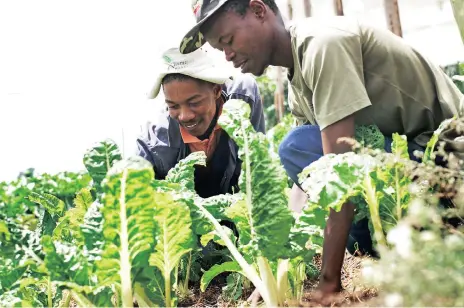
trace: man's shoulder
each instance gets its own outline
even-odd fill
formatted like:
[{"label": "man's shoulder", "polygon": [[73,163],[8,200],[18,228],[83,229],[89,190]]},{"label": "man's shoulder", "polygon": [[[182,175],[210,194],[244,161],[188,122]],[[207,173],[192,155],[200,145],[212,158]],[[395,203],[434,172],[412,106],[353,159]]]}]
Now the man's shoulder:
[{"label": "man's shoulder", "polygon": [[341,39],[346,37],[361,36],[361,29],[360,24],[356,18],[341,16],[334,16],[322,18],[311,17],[299,20],[289,25],[288,28],[293,39],[292,47],[298,49],[307,48],[311,42],[316,41],[323,44],[326,41]]}]

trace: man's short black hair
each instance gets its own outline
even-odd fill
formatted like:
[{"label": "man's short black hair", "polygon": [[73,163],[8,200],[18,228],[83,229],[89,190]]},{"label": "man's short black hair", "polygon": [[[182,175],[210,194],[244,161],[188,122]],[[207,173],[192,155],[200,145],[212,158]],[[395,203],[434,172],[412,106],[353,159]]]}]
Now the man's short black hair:
[{"label": "man's short black hair", "polygon": [[[229,0],[216,12],[219,13],[231,11],[232,11],[242,16],[245,15],[246,11],[249,6],[250,0]],[[265,4],[276,14],[278,14],[279,10],[274,0],[260,0]]]}]

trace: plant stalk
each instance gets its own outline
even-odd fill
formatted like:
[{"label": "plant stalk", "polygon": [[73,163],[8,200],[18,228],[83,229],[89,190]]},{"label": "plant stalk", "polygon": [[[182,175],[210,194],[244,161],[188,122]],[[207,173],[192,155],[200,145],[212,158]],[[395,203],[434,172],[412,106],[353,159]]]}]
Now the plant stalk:
[{"label": "plant stalk", "polygon": [[166,297],[165,307],[171,307],[171,276],[169,271],[165,269],[165,299]]},{"label": "plant stalk", "polygon": [[128,231],[126,206],[125,195],[127,176],[128,171],[125,169],[121,180],[120,207],[120,220],[121,224],[120,228],[120,241],[121,245],[120,256],[120,271],[121,287],[121,291],[122,307],[132,307],[133,305],[131,279],[131,269],[129,247]]},{"label": "plant stalk", "polygon": [[65,290],[62,292],[66,292],[66,294],[63,300],[63,304],[59,306],[62,307],[69,307],[70,302],[71,298],[71,291],[69,290]]},{"label": "plant stalk", "polygon": [[278,261],[277,272],[277,291],[279,304],[282,305],[284,304],[287,297],[286,295],[289,287],[288,284],[289,258],[284,260],[280,260]]},{"label": "plant stalk", "polygon": [[262,280],[269,294],[270,298],[270,302],[276,303],[277,306],[282,306],[282,304],[284,304],[279,301],[279,295],[278,293],[276,280],[273,274],[268,261],[267,259],[261,256],[258,256],[257,259],[258,266]]},{"label": "plant stalk", "polygon": [[374,229],[374,234],[378,244],[379,245],[385,248],[387,247],[387,243],[384,235],[380,217],[379,212],[379,205],[378,200],[376,196],[376,191],[372,179],[368,173],[366,173],[364,179],[365,195]]},{"label": "plant stalk", "polygon": [[49,275],[47,283],[47,291],[48,307],[52,308],[53,306],[53,302],[52,289],[52,285],[51,278]]},{"label": "plant stalk", "polygon": [[196,204],[196,205],[203,213],[208,220],[212,223],[215,228],[218,235],[219,235],[234,258],[243,270],[246,277],[251,281],[258,291],[263,299],[267,306],[272,307],[278,306],[277,301],[273,299],[270,293],[265,284],[261,279],[259,275],[253,267],[247,263],[247,262],[232,242],[222,227],[218,222],[202,205]]},{"label": "plant stalk", "polygon": [[402,212],[401,193],[401,189],[399,175],[399,171],[397,166],[395,166],[395,177],[396,195],[396,206],[397,216],[397,220],[398,222],[401,218],[402,216]]},{"label": "plant stalk", "polygon": [[86,297],[81,294],[74,291],[70,291],[71,296],[80,308],[81,307],[95,307]]},{"label": "plant stalk", "polygon": [[189,252],[189,254],[187,266],[187,270],[184,283],[184,290],[188,290],[188,285],[189,281],[190,273],[192,262],[192,252]]}]

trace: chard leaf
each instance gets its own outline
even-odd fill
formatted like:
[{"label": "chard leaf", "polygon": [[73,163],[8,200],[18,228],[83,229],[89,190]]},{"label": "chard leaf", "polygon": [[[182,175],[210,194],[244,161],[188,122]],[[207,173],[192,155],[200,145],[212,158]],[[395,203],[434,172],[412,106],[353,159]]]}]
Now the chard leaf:
[{"label": "chard leaf", "polygon": [[242,173],[239,184],[241,192],[246,195],[246,213],[251,236],[251,245],[255,247],[254,253],[274,261],[287,254],[287,249],[285,249],[294,220],[288,205],[287,196],[284,191],[287,185],[287,176],[278,159],[271,154],[269,143],[264,134],[255,131],[249,119],[250,113],[250,106],[241,100],[229,100],[224,106],[223,112],[218,121],[219,124],[239,146],[239,155],[242,162]]},{"label": "chard leaf", "polygon": [[121,153],[117,145],[113,140],[108,139],[97,143],[87,150],[84,155],[83,162],[85,166],[93,180],[97,192],[101,192],[101,183],[114,163],[122,159]]},{"label": "chard leaf", "polygon": [[194,152],[190,154],[185,158],[179,161],[174,168],[170,169],[165,179],[169,183],[175,183],[179,184],[182,188],[193,192],[195,191],[194,180],[194,166],[197,165],[206,166],[206,154],[202,151]]},{"label": "chard leaf", "polygon": [[198,208],[198,204],[207,209],[216,219],[225,219],[224,210],[237,200],[238,196],[226,194],[214,196],[207,198],[202,198],[197,195],[194,189],[194,165],[205,165],[206,156],[204,152],[194,152],[178,163],[169,173],[166,180],[153,180],[152,185],[155,190],[161,192],[167,192],[171,193],[174,199],[185,203],[189,208],[192,221],[192,228],[195,234],[201,235],[206,234],[214,229],[209,220],[205,218],[203,213]]},{"label": "chard leaf", "polygon": [[434,151],[440,135],[450,124],[454,119],[455,121],[455,117],[453,117],[453,118],[445,120],[440,124],[438,128],[433,134],[431,138],[428,142],[426,146],[422,160],[425,163],[436,158],[435,157]]},{"label": "chard leaf", "polygon": [[165,306],[169,307],[173,305],[171,298],[171,294],[172,284],[171,277],[173,269],[178,265],[182,256],[192,250],[195,244],[191,228],[191,220],[189,210],[185,204],[176,202],[168,193],[156,193],[155,196],[156,209],[154,215],[154,219],[158,225],[159,233],[154,253],[151,254],[149,261],[150,265],[157,267],[161,272],[164,278],[165,288]]},{"label": "chard leaf", "polygon": [[242,282],[244,278],[241,274],[237,273],[232,273],[228,275],[226,280],[227,284],[222,290],[222,296],[227,300],[232,300],[236,301],[242,296],[243,292],[243,284]]},{"label": "chard leaf", "polygon": [[[200,242],[202,246],[207,246],[208,242],[213,241],[218,244],[224,246],[226,246],[224,242],[214,229],[213,231],[210,232],[202,236],[201,237]],[[229,227],[223,226],[224,231],[228,236],[231,240],[232,242],[236,242],[236,238],[233,232]]]},{"label": "chard leaf", "polygon": [[149,255],[153,250],[157,233],[154,219],[154,193],[150,185],[146,185],[154,178],[153,168],[149,162],[140,157],[136,156],[115,163],[102,183],[104,204],[101,210],[104,218],[103,223],[103,235],[105,240],[101,260],[97,260],[98,276],[101,285],[108,285],[115,284],[121,297],[122,306],[132,306],[132,286],[133,276],[132,272],[145,266]]},{"label": "chard leaf", "polygon": [[89,189],[84,187],[77,195],[74,201],[75,207],[67,211],[64,216],[60,218],[56,227],[53,232],[53,239],[55,240],[66,241],[82,246],[84,245],[84,241],[82,233],[80,226],[84,221],[84,217],[88,209],[93,202],[93,198]]},{"label": "chard leaf", "polygon": [[235,261],[228,261],[230,262],[225,262],[221,264],[217,264],[213,266],[207,271],[204,273],[201,279],[200,289],[203,293],[205,291],[211,281],[217,276],[225,272],[233,272],[242,273],[242,270],[239,264]]},{"label": "chard leaf", "polygon": [[251,226],[250,226],[247,214],[247,205],[245,200],[240,200],[225,210],[226,214],[235,224],[239,233],[239,240],[240,246],[243,251],[246,251],[251,248]]},{"label": "chard leaf", "polygon": [[64,215],[65,207],[65,205],[63,201],[56,197],[50,194],[46,193],[39,194],[31,191],[31,195],[28,197],[31,201],[36,203],[44,207],[54,220],[57,220]]},{"label": "chard leaf", "polygon": [[0,258],[0,294],[15,288],[20,280],[27,271],[27,266],[21,266],[16,262],[11,259]]},{"label": "chard leaf", "polygon": [[392,150],[392,154],[393,154],[400,158],[405,159],[409,159],[407,137],[403,135],[399,135],[398,133],[394,133],[392,136],[392,140],[393,139],[391,148]]},{"label": "chard leaf", "polygon": [[303,190],[307,193],[310,204],[318,204],[328,215],[330,207],[339,212],[344,203],[346,203],[349,199],[362,194],[363,189],[362,184],[365,174],[377,167],[377,161],[369,155],[350,152],[336,155],[332,154],[325,155],[304,169],[300,175],[300,179]]},{"label": "chard leaf", "polygon": [[297,217],[295,225],[292,227],[290,235],[290,246],[291,258],[302,257],[306,262],[311,262],[316,253],[322,253],[324,230],[328,214],[324,209],[313,203],[306,207],[301,214]]},{"label": "chard leaf", "polygon": [[52,240],[51,236],[44,236],[42,239],[42,245],[46,256],[45,259],[45,264],[52,280],[70,282],[83,286],[89,286],[93,284],[91,279],[93,264],[89,263],[88,259],[78,247],[70,244]]}]

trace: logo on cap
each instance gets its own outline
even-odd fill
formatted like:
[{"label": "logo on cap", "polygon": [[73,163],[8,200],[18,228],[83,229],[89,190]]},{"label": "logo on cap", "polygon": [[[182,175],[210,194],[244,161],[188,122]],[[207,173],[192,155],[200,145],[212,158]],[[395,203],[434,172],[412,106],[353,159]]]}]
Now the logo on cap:
[{"label": "logo on cap", "polygon": [[172,61],[172,60],[169,56],[165,55],[164,54],[163,58],[167,63],[171,63]]}]

